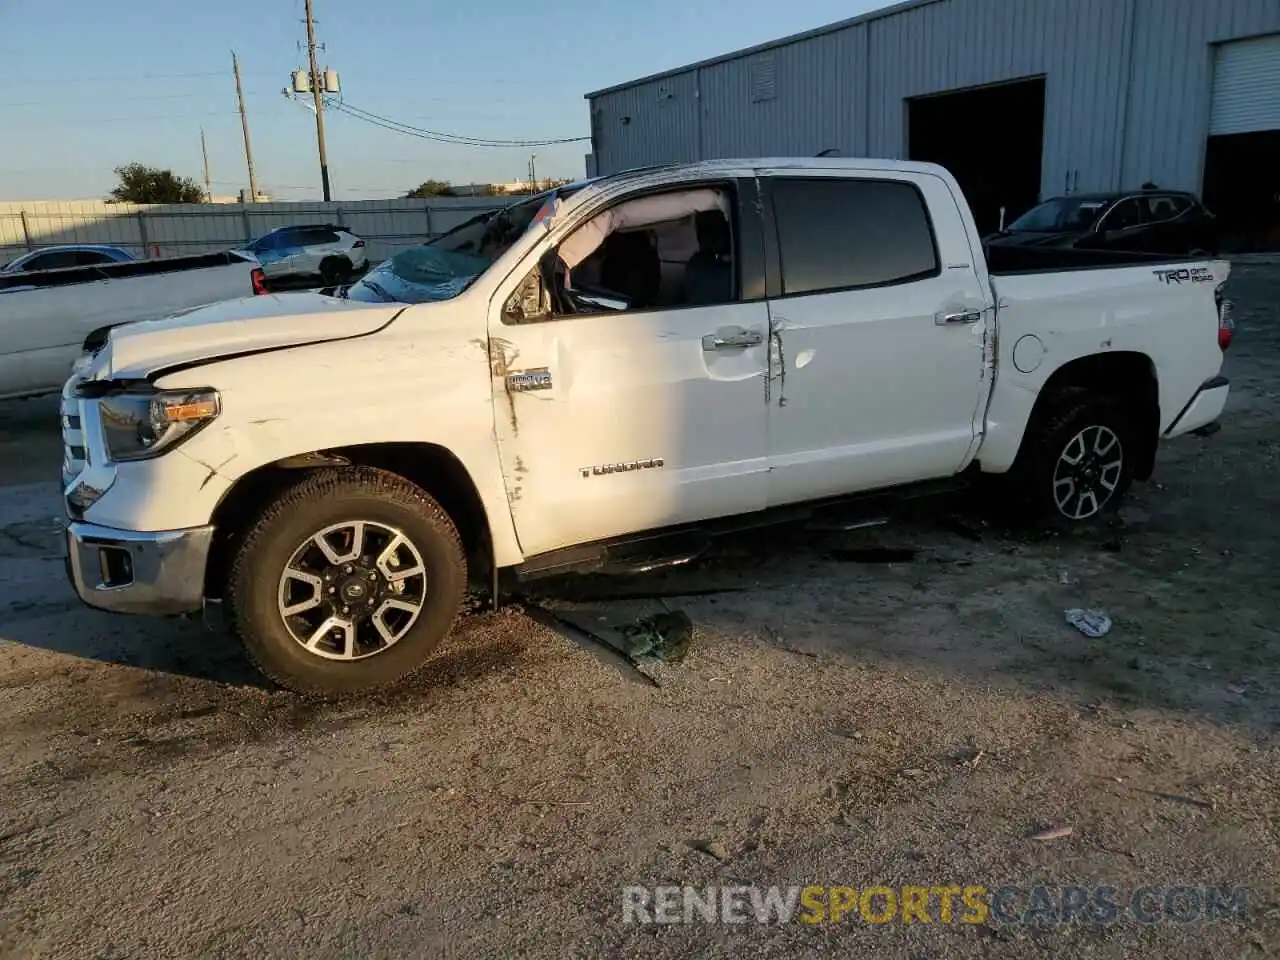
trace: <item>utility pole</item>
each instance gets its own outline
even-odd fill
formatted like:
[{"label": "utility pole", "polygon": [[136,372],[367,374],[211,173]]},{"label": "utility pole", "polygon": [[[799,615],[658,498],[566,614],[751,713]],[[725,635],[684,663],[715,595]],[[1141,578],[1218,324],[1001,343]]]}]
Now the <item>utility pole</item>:
[{"label": "utility pole", "polygon": [[212,198],[210,172],[204,131],[201,126],[201,141],[203,161],[204,176],[206,188],[206,198],[207,202],[212,203]]},{"label": "utility pole", "polygon": [[248,169],[250,197],[250,202],[256,203],[258,192],[251,148],[249,128],[242,87],[238,59],[233,50],[233,65],[239,109],[242,125],[246,161]]},{"label": "utility pole", "polygon": [[331,195],[326,150],[323,110],[324,77],[318,71],[312,0],[305,0],[305,9],[311,85],[314,99],[319,157],[324,201],[331,201]]},{"label": "utility pole", "polygon": [[530,193],[535,194],[538,192],[536,174],[536,154],[532,154],[530,158],[529,165]]}]

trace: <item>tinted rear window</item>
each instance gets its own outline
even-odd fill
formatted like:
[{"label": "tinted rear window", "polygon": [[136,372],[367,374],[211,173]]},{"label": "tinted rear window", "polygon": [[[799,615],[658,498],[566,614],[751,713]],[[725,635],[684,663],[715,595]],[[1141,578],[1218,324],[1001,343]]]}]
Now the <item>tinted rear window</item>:
[{"label": "tinted rear window", "polygon": [[939,270],[934,238],[923,199],[913,184],[893,181],[779,178],[772,185],[783,272],[783,288],[786,295],[891,284],[931,276]]},{"label": "tinted rear window", "polygon": [[337,242],[340,238],[333,230],[325,228],[308,228],[299,231],[299,235],[295,241],[302,245],[319,245]]}]

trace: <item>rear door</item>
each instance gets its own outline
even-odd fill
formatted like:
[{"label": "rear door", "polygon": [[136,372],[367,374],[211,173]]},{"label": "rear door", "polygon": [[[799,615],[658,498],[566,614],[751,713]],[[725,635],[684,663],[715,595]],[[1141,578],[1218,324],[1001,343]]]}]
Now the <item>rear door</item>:
[{"label": "rear door", "polygon": [[1105,249],[1133,252],[1147,252],[1151,241],[1145,224],[1146,210],[1143,201],[1138,198],[1131,197],[1122,200],[1105,214],[1096,231],[1096,242],[1090,245]]},{"label": "rear door", "polygon": [[328,256],[337,251],[339,238],[336,232],[330,229],[322,228],[307,228],[301,232],[299,240],[299,250],[296,256],[294,272],[304,274],[319,274],[321,262]]},{"label": "rear door", "polygon": [[988,285],[977,271],[964,218],[947,182],[933,175],[876,171],[856,180],[844,169],[827,175],[780,172],[765,181],[774,227],[780,287],[770,299],[771,345],[768,420],[769,500],[771,506],[951,475],[964,468],[973,453],[986,385],[984,374],[984,344],[993,314]]},{"label": "rear door", "polygon": [[1172,195],[1154,194],[1141,200],[1144,242],[1142,247],[1144,251],[1174,255],[1185,255],[1194,245],[1189,228],[1188,214],[1190,205],[1186,198]]}]

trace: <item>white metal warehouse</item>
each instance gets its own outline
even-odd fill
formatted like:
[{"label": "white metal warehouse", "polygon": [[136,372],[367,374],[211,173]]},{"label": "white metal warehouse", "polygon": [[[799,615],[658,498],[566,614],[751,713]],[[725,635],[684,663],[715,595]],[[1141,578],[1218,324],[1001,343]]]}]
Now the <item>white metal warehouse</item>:
[{"label": "white metal warehouse", "polygon": [[811,31],[588,94],[592,125],[591,170],[601,173],[657,163],[728,157],[815,155],[830,149],[844,155],[928,160],[944,163],[956,174],[981,216],[989,219],[999,207],[1024,208],[1053,194],[1138,188],[1144,182],[1200,192],[1225,216],[1276,215],[1280,186],[1280,0],[914,0]]}]

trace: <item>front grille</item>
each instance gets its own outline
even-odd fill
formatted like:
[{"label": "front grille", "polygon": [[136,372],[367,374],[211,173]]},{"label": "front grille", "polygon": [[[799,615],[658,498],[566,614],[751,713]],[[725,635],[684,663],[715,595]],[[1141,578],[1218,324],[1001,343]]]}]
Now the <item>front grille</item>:
[{"label": "front grille", "polygon": [[64,491],[84,469],[87,462],[79,403],[74,394],[75,382],[69,382],[63,392],[60,411],[62,436],[64,452],[62,471],[62,480]]}]

